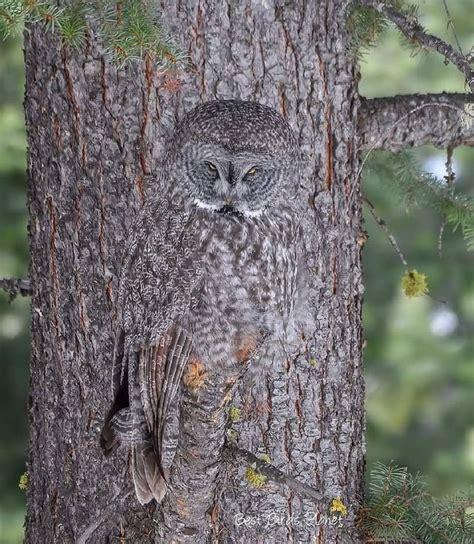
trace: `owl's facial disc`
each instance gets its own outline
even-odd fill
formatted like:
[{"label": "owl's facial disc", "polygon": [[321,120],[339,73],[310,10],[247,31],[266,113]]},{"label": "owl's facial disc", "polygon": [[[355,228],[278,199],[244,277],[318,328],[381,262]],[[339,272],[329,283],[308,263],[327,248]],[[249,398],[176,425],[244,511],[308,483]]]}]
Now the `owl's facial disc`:
[{"label": "owl's facial disc", "polygon": [[245,152],[233,153],[219,146],[206,145],[193,149],[193,153],[187,165],[188,186],[195,206],[210,212],[217,212],[223,216],[236,217],[258,217],[275,202],[279,189],[281,176],[281,170],[278,159],[259,153]]},{"label": "owl's facial disc", "polygon": [[247,182],[258,173],[257,166],[245,167],[231,160],[220,161],[214,160],[214,162],[205,161],[211,183],[206,186],[207,190],[203,193],[204,198],[195,197],[194,202],[197,207],[216,212],[222,215],[232,217],[258,217],[264,212],[265,203],[260,202],[256,191],[257,185],[253,187]]}]

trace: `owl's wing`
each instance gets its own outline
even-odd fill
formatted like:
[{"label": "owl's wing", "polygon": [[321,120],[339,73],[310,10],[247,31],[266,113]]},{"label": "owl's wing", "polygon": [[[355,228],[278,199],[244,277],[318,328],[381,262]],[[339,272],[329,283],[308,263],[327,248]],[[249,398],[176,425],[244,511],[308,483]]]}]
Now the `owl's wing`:
[{"label": "owl's wing", "polygon": [[177,435],[179,424],[179,405],[177,395],[184,369],[189,359],[192,344],[190,335],[178,325],[171,325],[154,346],[142,348],[138,353],[137,378],[134,386],[135,398],[131,404],[131,410],[139,426],[142,421],[144,432],[141,440],[132,443],[132,472],[137,496],[142,504],[154,498],[158,501],[162,499],[166,490],[166,479],[173,459],[177,444]]},{"label": "owl's wing", "polygon": [[169,466],[169,461],[164,460],[163,441],[167,418],[172,416],[169,409],[176,397],[184,370],[189,359],[192,343],[190,335],[178,325],[172,325],[160,338],[157,344],[151,348],[141,350],[139,355],[138,376],[141,400],[147,425],[150,431],[152,445],[157,457],[158,467],[164,477],[165,471]]},{"label": "owl's wing", "polygon": [[104,424],[101,443],[106,454],[112,452],[121,444],[132,445],[132,468],[137,495],[142,504],[154,498],[161,500],[165,490],[165,477],[170,466],[176,445],[173,429],[177,427],[178,409],[177,394],[184,369],[188,361],[192,347],[192,337],[183,325],[185,316],[192,304],[193,292],[199,284],[200,276],[199,260],[196,256],[195,227],[183,211],[159,202],[143,211],[133,229],[133,234],[123,266],[118,305],[121,317],[115,343],[113,376],[114,402]]}]

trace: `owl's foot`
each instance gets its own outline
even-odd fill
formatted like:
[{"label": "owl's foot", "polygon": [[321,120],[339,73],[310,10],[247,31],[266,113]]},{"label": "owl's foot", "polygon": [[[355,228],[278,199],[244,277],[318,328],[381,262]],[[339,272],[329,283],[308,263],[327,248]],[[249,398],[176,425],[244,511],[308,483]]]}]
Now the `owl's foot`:
[{"label": "owl's foot", "polygon": [[203,386],[207,379],[208,373],[207,373],[203,364],[199,359],[193,359],[188,363],[183,379],[185,386],[189,388],[194,394]]},{"label": "owl's foot", "polygon": [[257,402],[256,401],[254,407],[255,413],[255,417],[256,419],[260,419],[266,417],[271,411],[271,406],[268,400],[264,399],[264,400]]},{"label": "owl's foot", "polygon": [[255,351],[258,345],[259,338],[256,336],[246,336],[241,339],[239,343],[238,348],[235,353],[237,361],[240,363],[245,363],[252,355]]}]

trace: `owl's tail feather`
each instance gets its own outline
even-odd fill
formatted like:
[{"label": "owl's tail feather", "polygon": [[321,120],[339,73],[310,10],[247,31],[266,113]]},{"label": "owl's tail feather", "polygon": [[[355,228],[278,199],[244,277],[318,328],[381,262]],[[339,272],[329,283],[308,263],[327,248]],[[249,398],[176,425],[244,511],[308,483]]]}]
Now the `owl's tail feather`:
[{"label": "owl's tail feather", "polygon": [[132,452],[132,473],[136,494],[140,503],[145,504],[154,499],[160,503],[166,491],[166,483],[158,463],[157,458],[144,426],[144,421],[138,426],[130,409],[123,409],[115,413],[104,426],[101,436],[101,444],[105,454],[109,455],[121,446],[131,446]]},{"label": "owl's tail feather", "polygon": [[129,408],[123,408],[111,416],[108,416],[101,432],[100,443],[105,455],[108,456],[115,451],[118,447],[132,444],[142,439],[143,433],[142,429],[134,424],[134,418]]},{"label": "owl's tail feather", "polygon": [[159,503],[163,498],[166,492],[166,483],[158,465],[155,452],[150,444],[145,445],[140,444],[132,446],[132,471],[134,484],[137,497],[141,504],[145,504],[154,499]]}]

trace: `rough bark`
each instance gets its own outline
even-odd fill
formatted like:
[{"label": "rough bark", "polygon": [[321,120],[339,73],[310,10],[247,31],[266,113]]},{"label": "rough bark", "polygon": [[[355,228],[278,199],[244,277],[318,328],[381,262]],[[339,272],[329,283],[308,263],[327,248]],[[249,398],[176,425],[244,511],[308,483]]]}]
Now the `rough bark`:
[{"label": "rough bark", "polygon": [[361,100],[359,132],[361,144],[364,149],[385,149],[393,151],[399,151],[409,146],[418,146],[430,144],[440,147],[447,147],[461,145],[474,145],[474,95],[454,93],[442,93],[423,95],[407,95]]},{"label": "rough bark", "polygon": [[[361,213],[358,172],[357,139],[358,100],[356,67],[346,52],[345,1],[291,2],[162,2],[164,18],[191,56],[193,69],[181,75],[182,85],[177,89],[149,63],[119,71],[105,59],[92,33],[85,53],[61,49],[55,37],[34,26],[25,36],[25,53],[27,73],[26,114],[27,119],[32,301],[32,340],[28,511],[26,542],[147,542],[176,540],[194,542],[358,542],[353,527],[353,515],[363,489],[364,421],[361,351],[361,314],[362,286],[360,256]],[[218,395],[204,394],[198,405],[188,397],[183,408],[181,443],[169,493],[160,509],[140,506],[133,495],[127,464],[120,455],[105,461],[98,446],[99,431],[110,397],[110,360],[114,328],[117,281],[126,234],[132,220],[153,185],[164,137],[169,133],[177,117],[199,101],[217,98],[239,98],[256,100],[277,108],[294,126],[308,161],[303,190],[307,204],[305,239],[311,286],[311,300],[317,325],[309,341],[310,361],[298,355],[284,362],[267,385],[268,412],[258,419],[245,416],[235,427],[239,446],[257,455],[267,453],[277,468],[318,491],[320,499],[303,498],[292,487],[268,484],[257,490],[244,477],[246,465],[221,458],[213,440],[195,441],[208,414],[216,414],[216,436],[221,445],[226,423],[222,389]],[[351,511],[342,529],[318,524],[314,515],[327,515],[331,499],[340,496]],[[201,479],[189,479],[197,460],[214,456],[218,467],[203,491]],[[243,392],[236,391],[232,404],[241,405]],[[203,506],[202,494],[212,497]],[[202,511],[194,513],[194,499]]]}]

